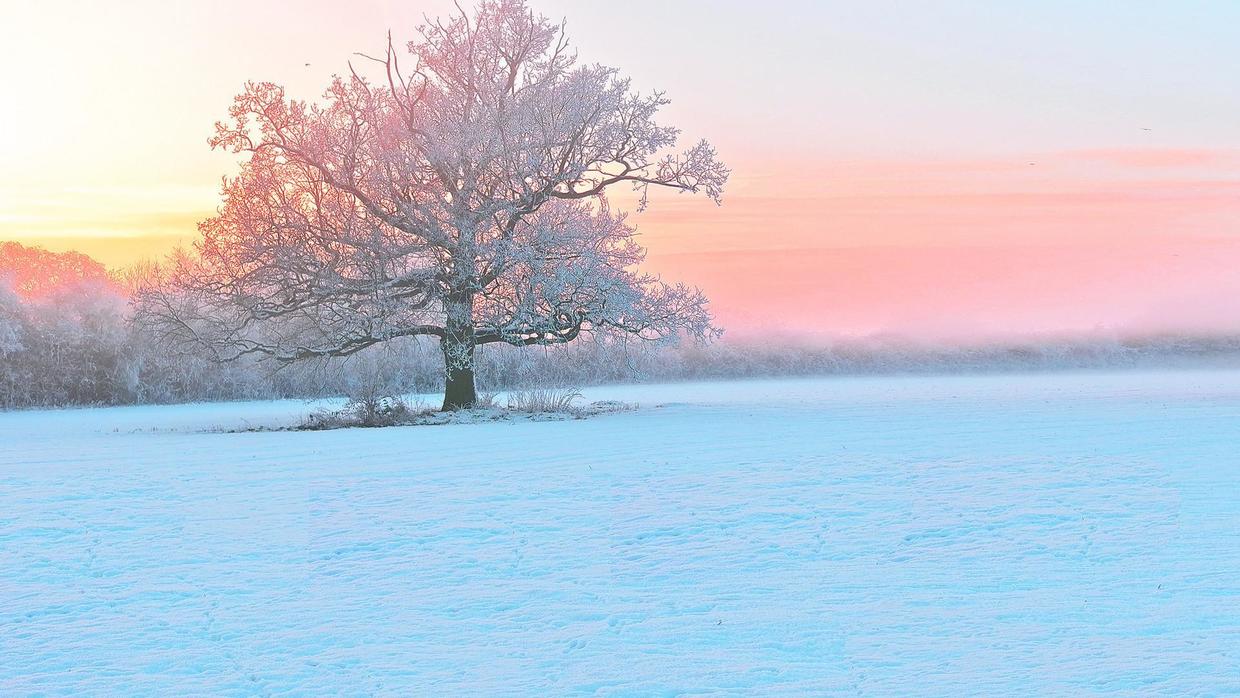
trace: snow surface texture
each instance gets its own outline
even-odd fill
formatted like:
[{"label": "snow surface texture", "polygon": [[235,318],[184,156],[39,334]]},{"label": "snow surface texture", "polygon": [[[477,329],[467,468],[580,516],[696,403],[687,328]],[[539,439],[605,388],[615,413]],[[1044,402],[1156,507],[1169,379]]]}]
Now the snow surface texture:
[{"label": "snow surface texture", "polygon": [[0,693],[165,694],[805,694],[1226,694],[1240,691],[1240,371],[833,379],[596,388],[585,397],[639,402],[645,409],[579,421],[472,424],[318,432],[208,433],[203,430],[295,421],[312,408],[299,401],[28,412],[0,414]]}]

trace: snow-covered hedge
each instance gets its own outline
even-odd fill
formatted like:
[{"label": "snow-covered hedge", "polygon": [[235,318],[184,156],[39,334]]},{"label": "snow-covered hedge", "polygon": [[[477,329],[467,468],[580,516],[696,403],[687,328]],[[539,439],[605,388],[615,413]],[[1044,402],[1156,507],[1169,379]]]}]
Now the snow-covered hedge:
[{"label": "snow-covered hedge", "polygon": [[[401,338],[348,357],[283,366],[249,357],[222,363],[202,351],[170,346],[159,334],[135,322],[126,291],[132,285],[81,254],[62,255],[0,242],[0,408],[102,404],[121,404],[341,395],[366,403],[399,393],[443,390],[443,362],[435,340]],[[686,342],[674,347],[584,339],[566,345],[538,348],[489,345],[480,349],[476,376],[480,389],[553,388],[609,383],[797,375],[1014,370],[1165,365],[1240,364],[1240,337],[1124,336],[1101,333],[1069,337],[932,344],[893,337],[844,338],[814,342],[776,338],[725,339],[709,345]]]}]

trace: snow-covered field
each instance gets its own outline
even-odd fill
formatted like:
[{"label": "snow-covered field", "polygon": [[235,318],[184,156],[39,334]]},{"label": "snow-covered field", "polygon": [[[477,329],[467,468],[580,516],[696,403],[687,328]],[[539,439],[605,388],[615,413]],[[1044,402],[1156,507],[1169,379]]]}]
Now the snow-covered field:
[{"label": "snow-covered field", "polygon": [[310,432],[218,433],[210,429],[293,422],[310,408],[302,402],[281,402],[0,413],[0,694],[282,694],[870,694],[905,695],[1224,694],[1240,692],[1240,371],[792,380],[596,388],[586,397],[640,402],[644,409],[578,421],[502,423]]}]

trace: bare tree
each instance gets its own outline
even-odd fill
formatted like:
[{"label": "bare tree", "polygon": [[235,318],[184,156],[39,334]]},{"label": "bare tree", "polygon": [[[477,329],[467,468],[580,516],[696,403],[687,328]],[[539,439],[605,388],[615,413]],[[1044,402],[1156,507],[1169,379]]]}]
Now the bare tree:
[{"label": "bare tree", "polygon": [[667,102],[662,93],[640,94],[614,68],[579,64],[560,26],[532,13],[522,0],[490,0],[445,20],[428,20],[402,60],[390,37],[383,56],[362,56],[359,64],[377,67],[381,78],[371,82],[350,64],[350,75],[333,79],[321,105],[289,100],[277,84],[248,83],[210,143],[247,156],[237,177],[225,181],[219,214],[200,225],[202,236],[193,253],[175,254],[165,269],[164,281],[139,293],[139,312],[173,339],[209,345],[222,360],[257,353],[283,361],[350,354],[400,336],[438,337],[445,362],[445,410],[474,405],[474,349],[482,344],[541,345],[569,342],[585,334],[614,333],[654,340],[685,334],[703,339],[717,334],[698,289],[669,284],[635,269],[645,256],[624,216],[611,209],[605,194],[615,185],[634,188],[644,208],[650,186],[704,194],[718,202],[729,173],[706,141],[673,153],[679,130],[656,123],[656,114]]}]

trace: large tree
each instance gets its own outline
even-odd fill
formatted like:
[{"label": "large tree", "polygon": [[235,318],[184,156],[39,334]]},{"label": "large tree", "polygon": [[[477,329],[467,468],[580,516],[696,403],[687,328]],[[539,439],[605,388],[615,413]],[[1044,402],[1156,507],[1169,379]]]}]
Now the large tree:
[{"label": "large tree", "polygon": [[258,353],[283,361],[350,354],[403,335],[437,337],[445,359],[445,410],[472,406],[476,399],[473,373],[475,348],[482,344],[543,345],[569,342],[583,335],[609,333],[651,339],[715,334],[703,295],[696,288],[668,284],[636,269],[645,256],[623,214],[613,211],[605,194],[615,186],[635,189],[639,207],[645,207],[650,186],[704,194],[718,202],[729,173],[706,141],[675,152],[678,130],[658,123],[655,116],[667,102],[662,93],[640,94],[613,68],[579,63],[560,26],[533,14],[522,0],[486,0],[472,12],[425,24],[403,58],[389,37],[385,54],[368,57],[332,82],[320,104],[289,100],[275,83],[248,83],[210,143],[246,156],[237,177],[225,181],[219,214],[203,223],[195,251],[173,256],[164,283],[140,294],[141,311],[175,337],[207,344],[223,359]]}]

